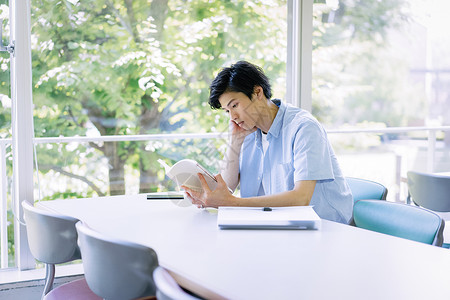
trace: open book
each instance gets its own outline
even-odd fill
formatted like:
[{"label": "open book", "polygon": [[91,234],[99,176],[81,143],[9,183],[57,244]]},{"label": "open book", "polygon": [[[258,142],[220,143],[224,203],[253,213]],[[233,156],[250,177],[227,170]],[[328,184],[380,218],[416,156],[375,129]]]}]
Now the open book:
[{"label": "open book", "polygon": [[165,168],[165,172],[167,176],[175,182],[180,189],[182,185],[197,191],[202,191],[202,188],[200,180],[197,174],[200,173],[203,175],[210,189],[213,190],[217,187],[217,182],[213,174],[208,171],[196,161],[189,159],[185,159],[181,160],[176,163],[171,167],[164,162],[163,160],[159,159],[158,162]]}]

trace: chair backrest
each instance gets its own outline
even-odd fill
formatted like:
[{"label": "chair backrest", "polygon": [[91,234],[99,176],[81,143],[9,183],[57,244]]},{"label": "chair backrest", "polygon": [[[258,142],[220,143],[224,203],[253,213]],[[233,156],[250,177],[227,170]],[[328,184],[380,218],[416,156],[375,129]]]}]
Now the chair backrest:
[{"label": "chair backrest", "polygon": [[371,199],[372,200],[386,200],[387,195],[388,191],[386,187],[379,183],[372,181],[358,178],[346,177],[346,180],[349,186],[353,196],[355,202],[359,200]]},{"label": "chair backrest", "polygon": [[353,213],[355,226],[378,232],[408,239],[437,246],[442,246],[443,240],[443,231],[445,224],[441,217],[431,211],[418,207],[405,204],[386,201],[370,200],[360,200],[355,203]]},{"label": "chair backrest", "polygon": [[153,276],[157,289],[157,293],[156,295],[158,300],[198,300],[199,298],[193,296],[184,291],[177,283],[173,277],[162,267],[158,267],[153,271]]},{"label": "chair backrest", "polygon": [[78,242],[81,250],[85,275],[86,280],[90,289],[95,293],[101,297],[112,300],[117,299],[123,300],[156,295],[156,289],[152,275],[154,270],[158,265],[158,260],[156,252],[151,248],[141,245],[125,241],[107,237],[92,229],[82,222],[78,222],[76,226],[79,238]]},{"label": "chair backrest", "polygon": [[442,175],[409,171],[407,173],[408,195],[409,200],[412,200],[416,205],[436,211],[443,212],[450,212],[450,176],[446,176]]},{"label": "chair backrest", "polygon": [[79,221],[75,218],[61,215],[42,209],[35,207],[27,201],[23,201],[22,206],[24,210],[24,217],[26,225],[27,235],[30,250],[33,256],[40,261],[49,264],[58,264],[67,262],[81,258],[79,248],[77,244],[77,233],[75,224]]}]

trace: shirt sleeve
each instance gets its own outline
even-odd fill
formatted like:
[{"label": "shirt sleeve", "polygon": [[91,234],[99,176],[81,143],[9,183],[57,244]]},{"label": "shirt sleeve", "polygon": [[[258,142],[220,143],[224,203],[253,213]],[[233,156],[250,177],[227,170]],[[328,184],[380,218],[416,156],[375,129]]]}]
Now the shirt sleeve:
[{"label": "shirt sleeve", "polygon": [[333,168],[331,158],[332,152],[325,131],[319,123],[314,120],[306,119],[301,123],[294,139],[293,149],[294,167],[294,181],[307,180],[327,181],[334,180]]}]

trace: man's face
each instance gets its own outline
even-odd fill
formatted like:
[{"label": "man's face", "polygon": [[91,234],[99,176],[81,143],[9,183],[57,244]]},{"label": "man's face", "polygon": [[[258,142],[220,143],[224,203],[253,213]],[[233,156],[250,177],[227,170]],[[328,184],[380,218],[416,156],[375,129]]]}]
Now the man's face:
[{"label": "man's face", "polygon": [[229,115],[231,120],[237,124],[237,125],[246,130],[250,130],[254,128],[258,119],[258,112],[256,102],[255,104],[256,97],[252,96],[253,101],[248,98],[244,93],[238,92],[225,92],[219,97],[219,101],[222,109],[226,111]]}]

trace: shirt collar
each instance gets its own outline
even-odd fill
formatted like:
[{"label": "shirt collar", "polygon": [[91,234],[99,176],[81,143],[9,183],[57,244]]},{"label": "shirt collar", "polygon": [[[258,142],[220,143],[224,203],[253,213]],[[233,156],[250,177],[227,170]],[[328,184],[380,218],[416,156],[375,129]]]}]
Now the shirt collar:
[{"label": "shirt collar", "polygon": [[[277,114],[267,134],[267,140],[270,140],[272,136],[274,137],[278,137],[282,127],[283,119],[286,108],[286,104],[284,103],[279,99],[270,100],[279,107]],[[255,133],[255,141],[258,148],[262,148],[262,131],[258,128],[256,132]]]},{"label": "shirt collar", "polygon": [[275,118],[268,132],[268,134],[267,138],[270,139],[270,136],[277,137],[278,137],[281,130],[283,124],[283,120],[286,109],[286,104],[284,103],[279,99],[274,99],[271,101],[279,107],[279,108]]},{"label": "shirt collar", "polygon": [[257,148],[263,149],[262,148],[262,131],[258,128],[255,133],[255,140]]}]

